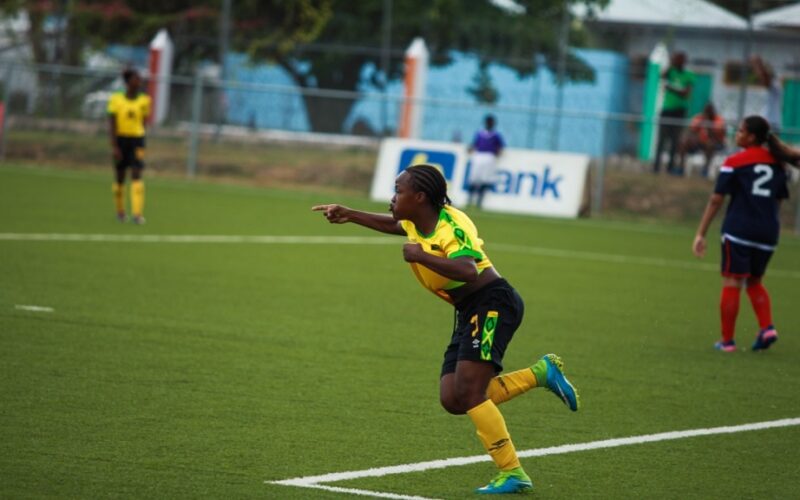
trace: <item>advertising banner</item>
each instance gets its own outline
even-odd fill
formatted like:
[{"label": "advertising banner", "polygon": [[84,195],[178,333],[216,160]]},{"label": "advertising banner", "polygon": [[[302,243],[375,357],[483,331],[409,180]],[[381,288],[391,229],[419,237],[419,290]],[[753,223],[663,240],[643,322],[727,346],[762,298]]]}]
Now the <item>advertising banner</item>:
[{"label": "advertising banner", "polygon": [[394,193],[394,179],[406,168],[412,165],[426,163],[439,167],[448,183],[448,192],[455,206],[466,206],[467,199],[466,194],[458,187],[463,185],[465,170],[462,165],[466,162],[466,150],[461,144],[427,141],[389,138],[382,141],[377,165],[373,180],[371,192],[371,198],[376,201],[389,201]]},{"label": "advertising banner", "polygon": [[[508,148],[504,150],[498,162],[493,189],[486,194],[482,209],[489,211],[563,217],[577,217],[583,198],[588,170],[589,157],[585,155]],[[376,201],[389,201],[394,193],[394,178],[406,168],[412,165],[426,163],[439,167],[448,182],[448,192],[455,206],[466,207],[469,195],[468,185],[470,166],[468,150],[464,145],[453,143],[399,139],[391,138],[382,142],[371,190],[371,198]]]}]

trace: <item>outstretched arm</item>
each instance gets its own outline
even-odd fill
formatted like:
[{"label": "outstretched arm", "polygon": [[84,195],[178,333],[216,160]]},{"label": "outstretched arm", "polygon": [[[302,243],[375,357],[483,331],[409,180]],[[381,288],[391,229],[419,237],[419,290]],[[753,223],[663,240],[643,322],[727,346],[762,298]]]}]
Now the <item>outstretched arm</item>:
[{"label": "outstretched arm", "polygon": [[404,235],[406,234],[399,222],[389,215],[359,211],[337,204],[328,204],[311,207],[313,211],[322,211],[329,222],[333,224],[340,224],[352,222],[377,231],[389,234],[398,235]]},{"label": "outstretched arm", "polygon": [[694,254],[698,257],[704,257],[707,245],[706,242],[706,233],[712,221],[718,212],[724,201],[724,196],[715,192],[709,199],[695,236],[692,248]]}]

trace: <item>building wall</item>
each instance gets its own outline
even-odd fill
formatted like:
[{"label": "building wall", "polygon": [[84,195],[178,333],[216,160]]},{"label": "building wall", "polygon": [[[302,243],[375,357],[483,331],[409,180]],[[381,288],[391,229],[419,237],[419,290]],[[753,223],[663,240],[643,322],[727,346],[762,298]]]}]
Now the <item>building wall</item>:
[{"label": "building wall", "polygon": [[[689,61],[688,66],[693,72],[711,75],[713,83],[712,99],[718,110],[727,120],[734,121],[738,118],[741,87],[738,81],[726,81],[726,64],[741,64],[744,59],[746,33],[682,31],[672,32],[662,29],[644,29],[628,31],[625,50],[633,60],[638,60],[650,53],[658,42],[663,41],[669,45],[671,51],[678,50],[685,52]],[[800,79],[800,49],[800,36],[794,38],[761,32],[754,32],[751,54],[757,54],[774,67],[777,78],[782,81]],[[745,86],[746,92],[744,115],[761,113],[766,100],[766,90],[756,82]],[[631,103],[631,111],[636,112],[641,111],[641,101]]]},{"label": "building wall", "polygon": [[[481,124],[485,115],[490,112],[497,117],[498,127],[510,147],[576,152],[597,156],[618,150],[623,141],[619,123],[607,123],[606,114],[625,112],[627,105],[627,58],[611,51],[575,50],[596,72],[596,81],[564,85],[562,102],[563,117],[557,110],[558,90],[553,74],[546,69],[527,77],[519,77],[514,70],[498,65],[491,65],[488,72],[500,98],[494,105],[478,104],[469,92],[478,64],[477,57],[456,53],[450,66],[430,68],[426,85],[427,99],[424,110],[422,139],[444,141],[468,142]],[[280,94],[240,90],[228,91],[227,99],[227,122],[258,127],[310,131],[299,91]],[[371,71],[366,67],[364,82],[360,90],[362,98],[357,101],[344,124],[343,133],[378,133],[382,129],[396,130],[403,91],[402,81],[391,82],[386,94],[369,85],[366,77]],[[227,58],[226,74],[228,78],[244,82],[293,86],[287,75],[276,65],[249,65],[243,56]]]}]

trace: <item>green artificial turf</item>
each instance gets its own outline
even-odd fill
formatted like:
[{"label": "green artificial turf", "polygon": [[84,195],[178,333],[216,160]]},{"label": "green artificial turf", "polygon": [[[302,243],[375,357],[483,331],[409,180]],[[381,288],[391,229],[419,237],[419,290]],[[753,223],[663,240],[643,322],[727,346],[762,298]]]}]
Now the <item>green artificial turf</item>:
[{"label": "green artificial turf", "polygon": [[[108,174],[0,165],[0,498],[347,498],[350,494],[272,484],[282,479],[482,454],[469,418],[448,415],[438,403],[438,373],[452,326],[452,308],[420,287],[402,259],[402,238],[392,245],[380,241],[293,243],[135,241],[143,235],[324,236],[384,237],[354,225],[330,226],[310,205],[337,201],[378,212],[386,207],[358,197],[273,190],[156,178],[147,180],[147,226],[120,224],[114,220]],[[800,316],[796,304],[800,282],[800,239],[785,234],[766,278],[780,339],[767,353],[747,351],[758,328],[745,293],[736,330],[741,352],[722,354],[710,348],[718,338],[719,254],[714,244],[704,262],[690,255],[693,227],[588,220],[571,221],[472,213],[493,263],[526,299],[526,317],[504,359],[507,370],[527,366],[547,352],[558,352],[582,397],[583,409],[575,415],[542,389],[500,406],[516,446],[521,450],[672,431],[734,425],[800,417]],[[796,496],[800,428],[792,426],[522,459],[540,498],[789,498]],[[466,499],[495,473],[491,462],[345,481],[329,485],[428,498]],[[131,236],[129,241],[31,241],[11,233]],[[51,308],[52,312],[20,310],[25,304]]]}]

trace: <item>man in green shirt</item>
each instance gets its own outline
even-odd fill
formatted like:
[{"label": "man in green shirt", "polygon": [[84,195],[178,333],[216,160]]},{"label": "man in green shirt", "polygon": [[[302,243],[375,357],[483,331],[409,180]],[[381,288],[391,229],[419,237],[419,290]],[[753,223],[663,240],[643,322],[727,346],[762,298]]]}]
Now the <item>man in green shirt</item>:
[{"label": "man in green shirt", "polygon": [[670,65],[662,74],[665,90],[654,165],[654,172],[659,173],[662,153],[666,147],[666,143],[669,142],[669,159],[667,169],[669,173],[679,175],[683,174],[675,164],[680,137],[688,111],[689,99],[694,81],[694,74],[685,69],[686,55],[682,52],[677,52],[672,55]]}]

